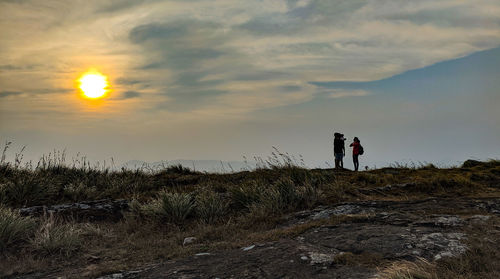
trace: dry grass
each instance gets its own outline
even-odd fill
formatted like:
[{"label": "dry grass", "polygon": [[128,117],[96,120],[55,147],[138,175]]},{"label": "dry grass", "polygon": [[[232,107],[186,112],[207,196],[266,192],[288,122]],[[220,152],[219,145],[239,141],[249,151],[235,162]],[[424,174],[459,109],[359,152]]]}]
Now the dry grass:
[{"label": "dry grass", "polygon": [[50,215],[42,219],[39,228],[31,242],[31,246],[41,255],[52,255],[59,254],[69,256],[77,252],[82,247],[83,243],[81,236],[82,232],[76,224],[68,223],[64,223],[56,219],[53,215]]},{"label": "dry grass", "polygon": [[13,247],[21,242],[26,242],[29,237],[33,234],[34,229],[36,225],[35,220],[30,217],[24,217],[20,216],[17,212],[11,209],[0,206],[0,254]]},{"label": "dry grass", "polygon": [[[440,169],[430,166],[390,168],[356,173],[327,170],[309,170],[294,164],[291,156],[279,161],[279,154],[264,167],[255,171],[230,174],[201,174],[178,166],[155,172],[125,170],[114,172],[87,167],[68,167],[52,163],[30,170],[0,163],[0,202],[4,207],[4,211],[15,217],[10,223],[17,224],[24,220],[31,225],[12,227],[14,238],[4,237],[0,228],[0,236],[7,240],[2,243],[8,252],[0,267],[0,274],[7,274],[50,269],[62,264],[83,269],[85,274],[90,277],[120,269],[129,269],[149,263],[186,256],[194,253],[242,247],[251,243],[294,237],[314,227],[345,222],[357,217],[337,217],[327,220],[315,221],[287,228],[281,228],[286,214],[299,210],[312,208],[320,204],[330,204],[343,201],[369,199],[417,199],[432,196],[455,197],[459,195],[479,196],[488,193],[498,193],[499,189],[492,186],[494,181],[500,181],[500,162],[496,161],[448,169]],[[24,219],[14,213],[16,208],[27,205],[43,204],[47,205],[65,202],[101,198],[126,198],[131,200],[131,210],[125,219],[116,223],[76,223],[69,221],[50,219]],[[486,251],[486,245],[467,257],[476,261],[450,262],[442,261],[437,265],[431,264],[437,274],[447,274],[459,264],[466,267],[460,271],[464,274],[471,270],[483,270],[479,274],[495,274],[493,261],[488,265],[486,256],[480,258],[480,253],[494,255],[495,251]],[[377,255],[353,255],[347,253],[337,259],[337,263],[374,265],[380,260]],[[414,183],[415,187],[371,195],[360,194],[359,189],[375,189],[388,184]],[[423,263],[400,263],[401,270],[417,271],[431,268]],[[198,240],[192,245],[183,247],[183,238],[195,236]],[[24,257],[28,260],[22,267],[12,263]],[[387,277],[392,278],[420,278],[415,277]],[[50,262],[45,256],[50,254]],[[71,261],[65,258],[70,255]]]}]

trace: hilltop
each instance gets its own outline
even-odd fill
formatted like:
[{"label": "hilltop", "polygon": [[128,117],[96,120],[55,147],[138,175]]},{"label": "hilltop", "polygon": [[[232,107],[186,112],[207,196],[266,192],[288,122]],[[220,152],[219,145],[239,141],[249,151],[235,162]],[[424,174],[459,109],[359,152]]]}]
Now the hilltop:
[{"label": "hilltop", "polygon": [[347,170],[307,169],[295,165],[284,157],[256,170],[225,174],[200,173],[181,166],[173,166],[150,172],[131,170],[114,171],[49,164],[26,170],[4,162],[0,167],[0,223],[3,229],[0,233],[0,275],[15,278],[76,277],[133,278],[370,278],[497,278],[500,274],[500,252],[491,244],[500,241],[500,161],[467,161],[461,166],[443,169],[432,166],[385,168],[355,173]]},{"label": "hilltop", "polygon": [[175,160],[161,161],[150,163],[139,160],[134,160],[128,161],[121,165],[121,167],[131,170],[142,169],[148,169],[159,170],[167,168],[170,166],[183,166],[184,168],[188,168],[194,171],[216,173],[224,173],[237,172],[247,170],[255,169],[256,164],[247,162],[239,161],[206,160],[194,160],[179,159]]}]

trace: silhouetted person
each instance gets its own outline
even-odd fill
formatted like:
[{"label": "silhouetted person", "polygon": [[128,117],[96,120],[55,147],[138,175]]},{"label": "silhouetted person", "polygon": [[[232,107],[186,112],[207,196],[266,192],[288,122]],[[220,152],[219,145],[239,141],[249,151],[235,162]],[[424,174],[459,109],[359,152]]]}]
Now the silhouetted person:
[{"label": "silhouetted person", "polygon": [[353,141],[350,145],[353,149],[353,160],[355,171],[358,171],[359,166],[359,162],[358,158],[360,154],[360,147],[361,149],[360,140],[356,137],[354,137]]},{"label": "silhouetted person", "polygon": [[341,168],[343,168],[343,158],[345,154],[345,147],[343,135],[339,133],[334,133],[334,151],[335,163],[335,167],[336,169]]},{"label": "silhouetted person", "polygon": [[342,141],[342,152],[343,150],[342,154],[343,154],[341,159],[340,162],[340,167],[343,168],[343,159],[345,156],[345,145],[346,137],[345,139],[344,134],[340,134],[340,138]]}]

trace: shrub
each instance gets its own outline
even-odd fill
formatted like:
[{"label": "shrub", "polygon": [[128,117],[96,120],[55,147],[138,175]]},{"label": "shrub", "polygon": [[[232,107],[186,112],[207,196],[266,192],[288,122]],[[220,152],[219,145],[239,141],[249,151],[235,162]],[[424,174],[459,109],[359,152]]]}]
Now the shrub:
[{"label": "shrub", "polygon": [[260,200],[257,202],[251,205],[250,210],[253,215],[256,211],[261,212],[262,213],[258,215],[264,215],[280,213],[282,212],[286,205],[286,203],[284,203],[280,193],[276,188],[272,187],[265,190],[265,191],[260,194]]},{"label": "shrub", "polygon": [[285,177],[278,180],[274,185],[259,192],[259,199],[250,206],[251,211],[253,215],[272,214],[281,213],[285,211],[293,210],[299,208],[308,207],[313,205],[319,200],[319,194],[316,188],[314,188],[309,182],[303,186],[297,186],[290,177]]},{"label": "shrub", "polygon": [[295,208],[298,203],[300,202],[301,198],[298,192],[297,193],[297,189],[296,185],[292,179],[287,177],[288,178],[282,178],[277,181],[275,185],[276,190],[277,190],[280,201],[282,205],[282,208]]},{"label": "shrub", "polygon": [[316,205],[321,198],[321,194],[319,190],[311,184],[307,184],[303,186],[298,188],[298,192],[300,197],[301,197],[301,205],[306,208],[310,208]]},{"label": "shrub", "polygon": [[196,203],[196,212],[203,222],[208,223],[215,223],[218,219],[226,214],[228,210],[229,204],[225,199],[218,194],[211,191],[203,191],[197,195],[195,205]]},{"label": "shrub", "polygon": [[463,162],[465,163],[462,164],[462,168],[470,168],[481,165],[482,164],[483,164],[482,162],[475,160],[470,159]]},{"label": "shrub", "polygon": [[365,185],[370,184],[376,184],[377,182],[377,175],[368,173],[360,172],[358,172],[354,177],[356,182],[363,182]]},{"label": "shrub", "polygon": [[64,196],[72,201],[78,201],[85,200],[93,198],[98,195],[97,194],[98,190],[94,187],[90,187],[86,185],[82,182],[74,182],[76,183],[71,183],[67,185],[63,188]]},{"label": "shrub", "polygon": [[105,238],[113,237],[114,235],[112,231],[112,230],[107,227],[101,225],[90,223],[80,223],[82,224],[78,224],[78,227],[81,232],[80,236],[86,237],[90,237],[102,239]]},{"label": "shrub", "polygon": [[15,179],[0,186],[2,189],[0,195],[2,195],[1,199],[3,203],[12,206],[21,206],[32,205],[40,203],[47,198],[48,192],[37,180],[30,176],[20,176]]},{"label": "shrub", "polygon": [[243,209],[243,208],[250,209],[251,205],[261,200],[261,193],[265,188],[254,182],[250,184],[244,185],[240,187],[232,188],[230,191],[233,203],[236,208]]},{"label": "shrub", "polygon": [[452,190],[455,192],[470,192],[476,190],[479,186],[474,183],[469,179],[459,176],[454,177],[450,177],[442,175],[436,175],[427,181],[422,183],[423,184],[418,185],[420,189],[430,192],[437,192],[441,191],[446,192]]},{"label": "shrub", "polygon": [[158,198],[154,200],[150,203],[143,206],[143,211],[148,215],[150,215],[160,219],[164,219],[170,222],[180,223],[187,219],[192,212],[194,208],[194,203],[193,199],[191,195],[186,193],[170,193],[166,191],[159,192]]},{"label": "shrub", "polygon": [[286,169],[286,172],[295,185],[303,185],[310,182],[311,178],[311,174],[310,171],[304,168],[295,166],[293,166]]},{"label": "shrub", "polygon": [[169,166],[160,172],[160,173],[175,174],[195,174],[196,172],[187,167],[182,166],[181,164],[176,164],[178,165],[173,165]]},{"label": "shrub", "polygon": [[18,212],[11,210],[11,209],[0,206],[0,251],[4,251],[16,243],[28,240],[28,238],[33,232],[36,225],[35,221],[30,217],[24,217],[20,216]]},{"label": "shrub", "polygon": [[81,231],[73,224],[64,224],[60,223],[51,215],[43,219],[37,232],[31,242],[33,247],[40,252],[47,255],[59,254],[70,255],[79,250],[82,246]]}]

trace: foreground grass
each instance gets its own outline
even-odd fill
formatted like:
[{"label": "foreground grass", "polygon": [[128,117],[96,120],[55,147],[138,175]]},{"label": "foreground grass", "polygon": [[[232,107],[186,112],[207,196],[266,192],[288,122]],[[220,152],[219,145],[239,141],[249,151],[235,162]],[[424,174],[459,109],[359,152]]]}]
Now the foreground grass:
[{"label": "foreground grass", "polygon": [[[80,168],[50,165],[28,170],[5,163],[0,165],[0,274],[8,275],[45,270],[77,270],[79,276],[94,276],[122,269],[132,269],[149,263],[182,257],[201,252],[238,248],[252,243],[293,237],[314,227],[348,221],[342,218],[312,222],[289,228],[281,227],[288,213],[318,206],[346,201],[378,199],[405,200],[433,197],[482,196],[499,196],[500,162],[469,162],[458,168],[439,169],[432,166],[387,168],[358,173],[328,170],[309,170],[292,164],[284,158],[283,162],[253,171],[230,174],[209,174],[194,172],[181,167],[171,167],[155,172],[98,170],[86,167]],[[130,200],[130,210],[120,222],[88,222],[79,220],[61,219],[54,216],[20,217],[16,209],[24,206],[56,204],[104,198],[115,199],[123,198]],[[405,271],[413,277],[389,277],[395,278],[436,278],[458,268],[444,261],[437,264],[425,263],[407,264]],[[465,266],[461,273],[482,274],[495,274],[493,269],[479,269],[471,263],[460,263]],[[374,260],[368,256],[362,259],[345,255],[339,262],[364,262],[373,264]],[[477,253],[487,255],[492,251],[484,250],[491,246],[477,244]],[[184,237],[196,237],[196,241],[188,246],[183,246]],[[431,272],[429,277],[412,274],[421,269]],[[386,185],[404,185],[384,190]],[[489,260],[470,255],[468,259]],[[491,263],[500,261],[493,257]]]}]

